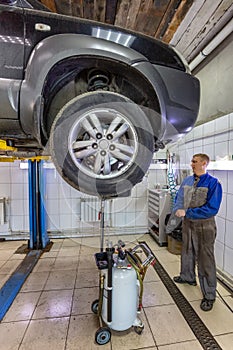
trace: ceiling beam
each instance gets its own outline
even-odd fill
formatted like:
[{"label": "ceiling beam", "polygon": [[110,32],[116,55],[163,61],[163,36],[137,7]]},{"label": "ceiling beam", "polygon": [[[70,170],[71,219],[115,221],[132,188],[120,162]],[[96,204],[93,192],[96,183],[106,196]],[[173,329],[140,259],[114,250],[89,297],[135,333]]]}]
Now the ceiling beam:
[{"label": "ceiling beam", "polygon": [[53,0],[41,0],[39,1],[53,12],[57,12],[56,5],[55,6],[55,1]]},{"label": "ceiling beam", "polygon": [[115,20],[116,13],[117,9],[117,6],[118,0],[106,0],[106,7],[105,22],[110,24],[114,24]]},{"label": "ceiling beam", "polygon": [[154,36],[157,38],[162,40],[162,38],[166,30],[174,15],[181,1],[182,0],[171,0],[168,5],[166,10],[165,10],[160,23],[156,31]]},{"label": "ceiling beam", "polygon": [[81,17],[81,19],[84,15],[83,8],[83,1],[85,0],[72,0],[72,15],[77,17]]},{"label": "ceiling beam", "polygon": [[57,12],[60,13],[67,15],[72,15],[72,5],[70,0],[65,0],[61,1],[59,0],[55,0],[56,8],[57,8]]},{"label": "ceiling beam", "polygon": [[176,11],[173,13],[175,13],[171,21],[168,25],[168,27],[163,36],[162,35],[162,40],[167,43],[169,43],[173,37],[177,29],[183,20],[188,11],[192,5],[194,1],[195,0],[182,0]]}]

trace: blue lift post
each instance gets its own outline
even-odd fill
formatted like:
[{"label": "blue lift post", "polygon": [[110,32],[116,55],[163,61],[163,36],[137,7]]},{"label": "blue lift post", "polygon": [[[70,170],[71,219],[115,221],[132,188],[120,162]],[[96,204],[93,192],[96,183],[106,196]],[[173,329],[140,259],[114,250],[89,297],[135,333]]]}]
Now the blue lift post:
[{"label": "blue lift post", "polygon": [[44,203],[45,197],[45,180],[43,170],[43,161],[34,161],[28,160],[29,169],[28,167],[29,191],[29,210],[30,238],[28,246],[31,250],[10,277],[0,290],[0,320],[1,322],[13,302],[28,276],[31,272],[39,259],[43,249],[48,245],[49,239],[47,234],[46,215]]},{"label": "blue lift post", "polygon": [[43,170],[43,160],[35,161],[29,160],[28,162],[29,166],[28,170],[29,188],[29,216],[30,234],[29,249],[44,249],[49,242],[49,238],[47,232],[46,216],[45,207],[45,178]]}]

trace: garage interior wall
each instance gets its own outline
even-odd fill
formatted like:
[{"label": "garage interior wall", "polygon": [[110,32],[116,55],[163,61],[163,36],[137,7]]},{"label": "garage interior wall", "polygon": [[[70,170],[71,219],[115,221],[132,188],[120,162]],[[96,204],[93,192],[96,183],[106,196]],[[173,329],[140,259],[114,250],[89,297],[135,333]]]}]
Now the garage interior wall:
[{"label": "garage interior wall", "polygon": [[232,61],[233,53],[233,32],[213,53],[213,57],[208,57],[202,62],[206,65],[197,69],[199,70],[195,75],[200,80],[201,86],[201,101],[198,119],[199,124],[230,113],[233,112],[233,101],[232,97],[233,85],[233,59]]},{"label": "garage interior wall", "polygon": [[[99,234],[100,223],[98,220],[98,215],[100,208],[100,204],[96,197],[87,196],[74,189],[65,182],[53,167],[47,168],[48,163],[45,163],[44,173],[45,177],[46,189],[45,207],[47,214],[47,226],[51,237],[70,236],[94,235]],[[6,202],[6,214],[5,223],[0,225],[0,236],[10,239],[22,238],[28,238],[29,228],[29,212],[28,175],[27,166],[24,170],[21,166],[27,164],[16,161],[12,163],[0,163],[0,198],[5,198]],[[121,233],[143,233],[147,232],[147,195],[148,179],[146,176],[143,181],[133,188],[131,197],[114,199],[106,202],[106,217],[105,222],[110,231],[110,234]]]}]

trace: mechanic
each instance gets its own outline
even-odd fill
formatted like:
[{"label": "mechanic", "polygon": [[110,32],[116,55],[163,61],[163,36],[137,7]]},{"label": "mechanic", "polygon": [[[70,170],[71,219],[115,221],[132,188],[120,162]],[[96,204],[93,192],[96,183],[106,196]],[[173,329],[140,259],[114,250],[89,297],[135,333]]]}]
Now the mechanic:
[{"label": "mechanic", "polygon": [[180,218],[183,218],[182,231],[181,271],[179,276],[176,276],[172,279],[177,283],[186,283],[196,286],[195,264],[197,261],[199,283],[203,296],[200,307],[204,311],[208,311],[212,309],[216,296],[216,288],[217,284],[216,275],[216,267],[214,253],[214,244],[216,236],[216,229],[215,218],[220,206],[222,198],[222,187],[218,180],[209,174],[206,170],[210,160],[208,155],[200,153],[193,156],[191,163],[193,175],[186,177],[183,181],[177,193],[174,208],[175,215]]}]

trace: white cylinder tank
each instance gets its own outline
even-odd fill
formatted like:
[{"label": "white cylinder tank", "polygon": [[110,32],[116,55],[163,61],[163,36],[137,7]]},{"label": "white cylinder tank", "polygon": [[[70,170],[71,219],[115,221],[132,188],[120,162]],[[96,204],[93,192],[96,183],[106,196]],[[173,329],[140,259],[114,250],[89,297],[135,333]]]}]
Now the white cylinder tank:
[{"label": "white cylinder tank", "polygon": [[105,270],[106,275],[104,286],[104,292],[102,313],[102,317],[105,323],[112,329],[117,331],[121,331],[129,329],[133,324],[137,318],[138,298],[139,291],[139,287],[136,272],[132,266],[128,265],[128,267],[113,266],[112,271],[112,322],[107,322],[107,305],[108,301],[107,296],[107,270]]}]

